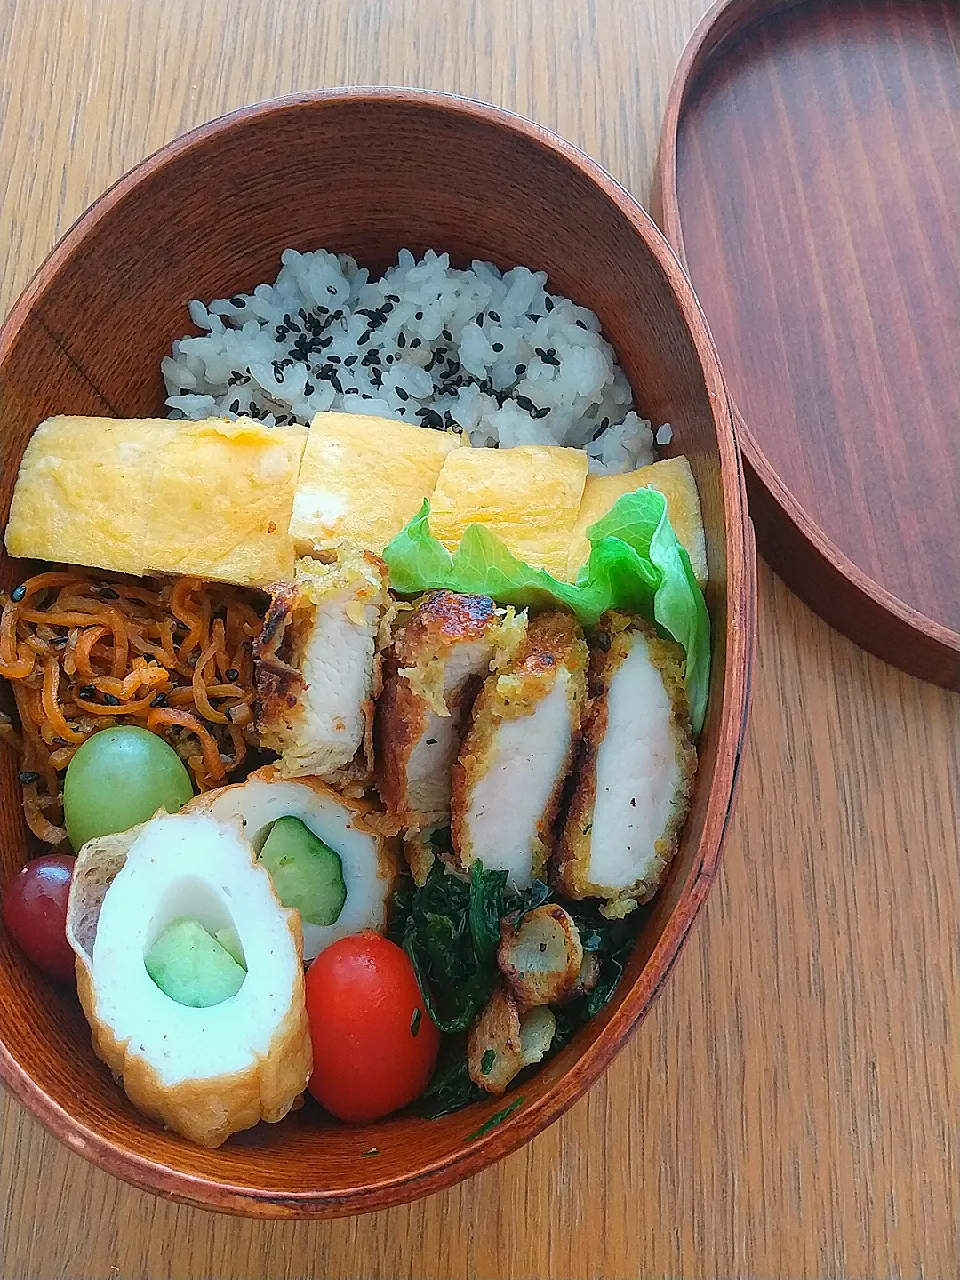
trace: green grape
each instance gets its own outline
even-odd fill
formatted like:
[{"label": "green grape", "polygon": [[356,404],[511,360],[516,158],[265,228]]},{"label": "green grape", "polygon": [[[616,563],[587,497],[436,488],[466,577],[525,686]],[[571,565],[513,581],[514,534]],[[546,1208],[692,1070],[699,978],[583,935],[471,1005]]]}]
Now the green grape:
[{"label": "green grape", "polygon": [[71,760],[66,773],[63,798],[65,822],[70,843],[75,851],[92,838],[128,829],[150,818],[162,807],[173,813],[192,797],[193,789],[188,772],[173,748],[156,734],[135,726],[121,726],[97,732],[81,746]]}]

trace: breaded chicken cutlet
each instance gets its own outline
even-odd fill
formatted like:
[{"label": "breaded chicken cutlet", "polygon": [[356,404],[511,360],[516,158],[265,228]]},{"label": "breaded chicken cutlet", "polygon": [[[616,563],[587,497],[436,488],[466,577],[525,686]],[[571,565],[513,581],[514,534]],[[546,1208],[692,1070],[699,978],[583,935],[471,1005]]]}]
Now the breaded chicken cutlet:
[{"label": "breaded chicken cutlet", "polygon": [[331,564],[312,559],[297,561],[294,581],[275,586],[261,635],[255,643],[256,682],[260,708],[256,724],[264,747],[279,752],[278,771],[284,777],[312,775],[328,779],[347,769],[360,782],[371,775],[373,758],[372,741],[374,701],[380,690],[380,660],[377,648],[378,629],[389,601],[385,566],[376,555],[342,546]]},{"label": "breaded chicken cutlet", "polygon": [[548,612],[531,619],[524,638],[512,659],[487,679],[473,706],[470,725],[453,774],[452,831],[454,851],[464,868],[479,858],[485,867],[506,870],[514,887],[524,887],[542,873],[552,848],[556,817],[578,734],[586,695],[587,646],[577,621],[566,613]]},{"label": "breaded chicken cutlet", "polygon": [[599,897],[607,899],[606,913],[620,916],[654,895],[676,850],[677,838],[687,814],[697,762],[683,682],[683,652],[677,644],[660,638],[646,622],[620,613],[610,613],[600,621],[590,668],[591,703],[585,717],[574,790],[560,844],[555,878],[561,891],[574,898]]},{"label": "breaded chicken cutlet", "polygon": [[420,600],[386,660],[384,687],[378,702],[375,723],[376,773],[381,799],[400,829],[408,833],[427,832],[450,823],[452,772],[473,698],[489,670],[496,647],[502,614],[488,597],[433,591]]}]

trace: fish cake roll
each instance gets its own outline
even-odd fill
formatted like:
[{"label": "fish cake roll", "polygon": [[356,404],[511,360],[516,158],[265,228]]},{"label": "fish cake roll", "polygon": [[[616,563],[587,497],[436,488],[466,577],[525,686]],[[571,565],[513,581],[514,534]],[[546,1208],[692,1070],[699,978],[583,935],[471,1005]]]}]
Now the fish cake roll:
[{"label": "fish cake roll", "polygon": [[385,835],[378,820],[382,816],[369,800],[343,795],[316,778],[281,779],[274,765],[268,765],[251,774],[244,782],[201,794],[190,801],[185,812],[202,812],[222,822],[239,821],[245,838],[260,852],[277,823],[301,823],[339,861],[342,899],[326,919],[309,906],[322,907],[319,893],[309,896],[311,858],[298,859],[287,849],[285,854],[287,883],[300,890],[296,902],[287,899],[275,882],[276,892],[285,905],[296,905],[301,915],[304,961],[309,961],[336,940],[369,929],[384,933],[388,922],[390,898],[395,886],[397,867],[395,840]]},{"label": "fish cake roll", "polygon": [[77,994],[92,1031],[94,1051],[116,1075],[133,1104],[150,1117],[201,1146],[218,1147],[232,1134],[265,1120],[274,1124],[285,1116],[306,1087],[313,1065],[305,1005],[302,938],[298,913],[280,906],[267,872],[234,823],[222,823],[202,813],[161,813],[132,830],[90,840],[78,854],[68,903],[67,938],[77,957]]}]

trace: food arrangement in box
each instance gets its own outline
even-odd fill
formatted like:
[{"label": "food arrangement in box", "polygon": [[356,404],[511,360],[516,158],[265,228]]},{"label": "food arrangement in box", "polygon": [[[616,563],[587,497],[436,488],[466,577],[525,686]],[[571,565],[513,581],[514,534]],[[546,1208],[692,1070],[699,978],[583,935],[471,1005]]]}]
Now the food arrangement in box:
[{"label": "food arrangement in box", "polygon": [[9,555],[43,562],[2,599],[0,665],[14,702],[0,732],[18,756],[26,825],[46,852],[4,889],[6,927],[43,970],[75,985],[99,1055],[138,1109],[193,1141],[212,1147],[260,1121],[279,1122],[307,1091],[335,1117],[360,1124],[412,1104],[434,1117],[505,1089],[565,1044],[611,998],[630,951],[638,911],[665,878],[691,799],[710,668],[706,557],[696,484],[684,457],[655,459],[653,429],[634,412],[629,386],[593,314],[548,291],[542,274],[478,264],[459,272],[441,255],[402,258],[377,282],[348,258],[287,252],[277,283],[191,310],[201,335],[179,340],[163,367],[174,417],[158,421],[54,417],[38,425],[22,460],[4,538]]}]

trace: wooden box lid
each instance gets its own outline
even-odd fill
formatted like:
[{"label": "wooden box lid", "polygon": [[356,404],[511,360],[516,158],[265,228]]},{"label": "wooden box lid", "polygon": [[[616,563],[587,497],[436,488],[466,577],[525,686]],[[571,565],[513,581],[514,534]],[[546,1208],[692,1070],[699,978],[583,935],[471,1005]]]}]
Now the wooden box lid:
[{"label": "wooden box lid", "polygon": [[664,123],[653,211],[692,278],[712,329],[733,401],[760,550],[783,579],[821,615],[859,644],[903,669],[951,688],[960,688],[960,6],[950,0],[723,0],[705,18],[685,52],[671,91]]}]

